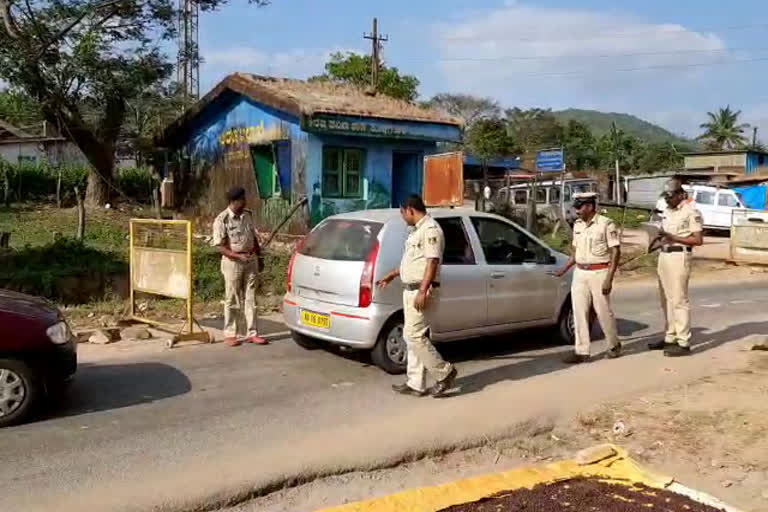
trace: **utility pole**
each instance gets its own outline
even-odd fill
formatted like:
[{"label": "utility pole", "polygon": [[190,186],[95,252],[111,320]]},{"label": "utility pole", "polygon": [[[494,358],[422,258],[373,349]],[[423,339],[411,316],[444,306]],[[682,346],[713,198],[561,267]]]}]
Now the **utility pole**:
[{"label": "utility pole", "polygon": [[615,200],[616,204],[621,205],[622,202],[621,197],[620,172],[619,155],[620,146],[619,133],[614,121],[611,127],[611,133],[612,135],[615,155]]},{"label": "utility pole", "polygon": [[758,127],[753,127],[752,150],[757,148],[757,139]]},{"label": "utility pole", "polygon": [[372,52],[371,87],[374,92],[376,91],[378,83],[378,76],[380,65],[380,51],[382,46],[381,43],[388,41],[388,36],[379,34],[378,29],[378,22],[377,18],[373,18],[373,30],[371,34],[364,34],[364,39],[372,40]]}]

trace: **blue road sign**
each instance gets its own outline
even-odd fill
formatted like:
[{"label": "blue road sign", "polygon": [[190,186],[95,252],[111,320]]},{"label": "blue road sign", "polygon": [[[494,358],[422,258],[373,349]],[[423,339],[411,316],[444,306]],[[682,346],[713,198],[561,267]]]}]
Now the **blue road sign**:
[{"label": "blue road sign", "polygon": [[537,154],[536,166],[538,171],[542,171],[559,172],[564,170],[564,154],[562,149],[556,149],[552,150],[539,151]]}]

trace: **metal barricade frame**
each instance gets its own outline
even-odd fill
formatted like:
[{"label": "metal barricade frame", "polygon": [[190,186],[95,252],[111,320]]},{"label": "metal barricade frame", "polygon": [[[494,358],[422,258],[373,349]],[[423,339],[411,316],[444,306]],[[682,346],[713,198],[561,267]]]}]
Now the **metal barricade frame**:
[{"label": "metal barricade frame", "polygon": [[[194,296],[193,245],[192,222],[185,220],[129,219],[129,248],[130,320],[155,326],[176,334],[168,342],[168,347],[172,348],[178,343],[191,341],[205,343],[212,343],[213,339],[208,332],[204,330],[194,316],[193,310]],[[166,255],[174,255],[176,260],[183,256],[185,281],[182,291],[177,288],[173,290],[168,287],[137,286],[137,248],[144,254]],[[136,292],[184,300],[186,308],[185,322],[180,329],[172,325],[147,318],[137,313],[135,300]],[[184,249],[155,248],[143,246],[138,247],[136,243],[136,230],[137,226],[175,227],[182,228],[185,234],[185,240]]]},{"label": "metal barricade frame", "polygon": [[[731,213],[731,225],[729,249],[730,262],[737,263],[768,265],[768,210],[734,209]],[[745,236],[745,232],[750,233]]]}]

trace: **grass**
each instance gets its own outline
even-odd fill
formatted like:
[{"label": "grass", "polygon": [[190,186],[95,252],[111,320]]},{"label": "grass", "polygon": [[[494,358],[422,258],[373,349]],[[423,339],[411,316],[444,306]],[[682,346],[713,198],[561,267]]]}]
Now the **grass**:
[{"label": "grass", "polygon": [[619,226],[623,225],[624,228],[636,229],[640,227],[642,223],[647,222],[649,218],[649,212],[645,210],[629,208],[626,209],[626,215],[624,212],[624,208],[614,207],[609,207],[602,209],[604,215],[610,218]]},{"label": "grass", "polygon": [[[9,208],[0,208],[0,231],[11,232],[10,245],[13,250],[0,255],[0,286],[42,296],[67,304],[93,303],[105,305],[106,311],[113,307],[109,305],[119,294],[119,280],[127,282],[129,251],[129,218],[152,217],[151,208],[135,207],[105,210],[89,210],[86,219],[86,236],[82,242],[74,240],[77,224],[77,213],[75,208],[58,209],[53,206],[27,203]],[[224,285],[220,272],[220,253],[202,240],[194,239],[194,285],[196,302],[218,301],[223,297]],[[261,276],[261,294],[279,296],[285,292],[285,272],[290,256],[286,251],[273,250],[266,253],[264,271]]]}]

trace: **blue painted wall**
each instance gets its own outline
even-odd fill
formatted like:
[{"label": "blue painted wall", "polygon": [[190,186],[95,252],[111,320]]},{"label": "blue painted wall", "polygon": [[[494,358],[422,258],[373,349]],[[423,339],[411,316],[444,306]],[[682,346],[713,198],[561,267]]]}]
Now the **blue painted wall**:
[{"label": "blue painted wall", "polygon": [[[405,171],[409,176],[401,181],[408,190],[399,190],[398,197],[406,192],[420,194],[423,180],[423,156],[437,152],[437,142],[428,137],[454,141],[459,133],[458,128],[429,123],[398,122],[366,118],[365,122],[369,131],[373,125],[376,135],[355,136],[341,134],[309,132],[302,130],[299,118],[251,100],[234,93],[224,93],[196,118],[183,150],[190,157],[193,174],[200,177],[212,173],[231,172],[217,165],[226,151],[228,168],[232,162],[251,160],[249,145],[262,143],[267,144],[274,140],[290,140],[290,153],[285,147],[278,155],[281,162],[290,154],[291,166],[278,165],[279,183],[283,189],[290,187],[292,193],[286,197],[295,200],[305,194],[310,200],[310,224],[314,225],[327,216],[348,211],[376,208],[388,208],[393,206],[393,152],[416,153],[416,162]],[[363,183],[363,197],[359,199],[343,199],[325,198],[321,197],[322,185],[323,150],[326,145],[364,150]],[[397,138],[389,138],[381,134],[396,132]],[[262,203],[261,207],[273,209],[268,203],[272,200]],[[275,218],[281,212],[275,211]],[[334,116],[335,119],[348,119]]]},{"label": "blue painted wall", "polygon": [[746,174],[750,174],[756,171],[760,167],[764,167],[768,166],[768,154],[764,153],[754,152],[748,152],[746,160],[746,168],[745,170]]}]

